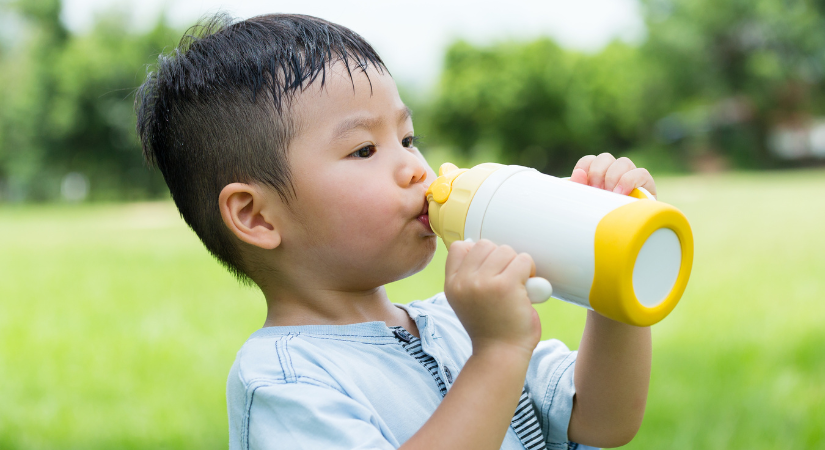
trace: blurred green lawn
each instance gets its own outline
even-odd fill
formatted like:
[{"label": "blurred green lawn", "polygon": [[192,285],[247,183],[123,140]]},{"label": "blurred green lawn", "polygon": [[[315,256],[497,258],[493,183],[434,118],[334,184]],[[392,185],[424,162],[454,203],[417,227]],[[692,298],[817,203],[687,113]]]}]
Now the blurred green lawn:
[{"label": "blurred green lawn", "polygon": [[[0,206],[0,449],[107,449],[132,448],[219,449],[228,446],[224,380],[235,354],[249,334],[262,324],[265,307],[260,293],[240,286],[217,265],[178,217],[171,203],[62,206]],[[684,297],[670,317],[654,327],[654,364],[646,418],[638,435],[627,448],[724,449],[823,448],[825,438],[825,170],[772,173],[747,173],[658,179],[660,199],[678,207],[689,217],[695,233],[696,251],[693,274]],[[556,337],[577,348],[584,320],[584,309],[553,300],[540,306],[544,338]],[[424,272],[388,287],[392,300],[399,302],[428,297],[442,289],[445,251],[441,243],[435,260]]]}]

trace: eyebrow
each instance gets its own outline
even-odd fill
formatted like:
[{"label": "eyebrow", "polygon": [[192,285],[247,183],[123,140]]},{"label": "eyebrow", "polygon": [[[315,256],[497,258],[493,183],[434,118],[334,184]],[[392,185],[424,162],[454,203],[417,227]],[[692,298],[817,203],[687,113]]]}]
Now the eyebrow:
[{"label": "eyebrow", "polygon": [[[360,128],[371,130],[379,127],[384,124],[384,119],[381,117],[367,117],[361,116],[347,119],[338,124],[333,132],[332,142],[341,139],[354,130]],[[410,108],[405,105],[404,108],[400,109],[397,115],[397,123],[401,123],[412,117],[412,112]]]}]

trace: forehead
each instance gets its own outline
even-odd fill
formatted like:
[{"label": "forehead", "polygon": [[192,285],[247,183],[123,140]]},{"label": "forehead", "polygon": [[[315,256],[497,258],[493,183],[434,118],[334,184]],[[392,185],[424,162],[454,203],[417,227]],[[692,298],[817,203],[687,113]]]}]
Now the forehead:
[{"label": "forehead", "polygon": [[[354,67],[348,72],[346,67],[341,63],[336,63],[314,82],[303,90],[295,99],[291,109],[294,116],[300,123],[300,134],[324,134],[326,138],[331,139],[358,125],[374,125],[384,121],[395,122],[408,119],[410,112],[400,98],[394,81],[385,69],[381,71],[370,65],[366,71]],[[322,87],[320,77],[324,78]]]}]

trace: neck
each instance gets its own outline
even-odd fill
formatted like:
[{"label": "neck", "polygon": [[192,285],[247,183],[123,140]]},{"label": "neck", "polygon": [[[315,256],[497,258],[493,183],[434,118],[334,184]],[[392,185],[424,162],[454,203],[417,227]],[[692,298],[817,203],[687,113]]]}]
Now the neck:
[{"label": "neck", "polygon": [[417,336],[417,331],[414,324],[405,311],[391,303],[383,285],[372,289],[360,290],[349,290],[318,288],[303,290],[263,288],[268,307],[267,316],[264,326],[327,325],[339,325],[375,321],[383,321],[389,326],[400,325]]}]

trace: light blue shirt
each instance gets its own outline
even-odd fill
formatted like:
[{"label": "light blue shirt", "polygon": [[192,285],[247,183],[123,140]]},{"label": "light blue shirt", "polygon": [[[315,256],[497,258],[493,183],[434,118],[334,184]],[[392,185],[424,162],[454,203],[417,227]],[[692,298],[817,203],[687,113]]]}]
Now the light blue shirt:
[{"label": "light blue shirt", "polygon": [[[399,327],[387,327],[383,321],[341,325],[267,327],[254,332],[238,353],[228,378],[227,395],[231,449],[347,449],[396,449],[416,433],[437,408],[471,354],[470,339],[442,293],[427,300],[398,306],[406,310],[418,327],[420,340]],[[521,401],[503,442],[501,449],[541,449],[565,450],[577,447],[566,438],[575,390],[573,376],[576,354],[556,339],[539,342],[530,362]]]}]

